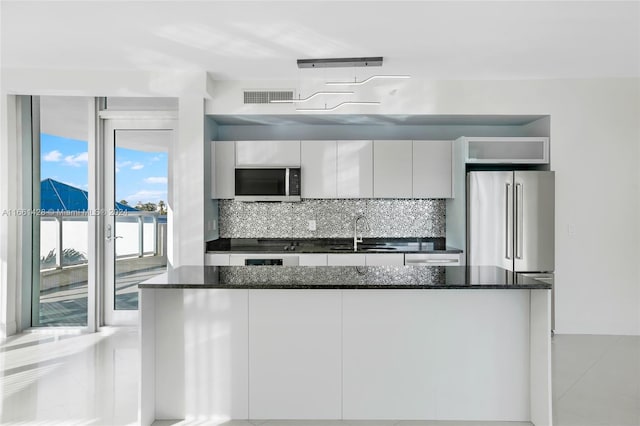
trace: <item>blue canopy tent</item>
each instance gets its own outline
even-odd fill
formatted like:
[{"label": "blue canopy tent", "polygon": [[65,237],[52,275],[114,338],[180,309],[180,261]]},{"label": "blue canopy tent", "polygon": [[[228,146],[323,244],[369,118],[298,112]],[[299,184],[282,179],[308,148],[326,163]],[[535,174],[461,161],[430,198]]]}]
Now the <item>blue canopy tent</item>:
[{"label": "blue canopy tent", "polygon": [[[72,186],[48,178],[41,181],[41,202],[40,209],[47,211],[88,211],[88,192]],[[115,209],[122,211],[139,211],[130,206],[116,202]]]}]

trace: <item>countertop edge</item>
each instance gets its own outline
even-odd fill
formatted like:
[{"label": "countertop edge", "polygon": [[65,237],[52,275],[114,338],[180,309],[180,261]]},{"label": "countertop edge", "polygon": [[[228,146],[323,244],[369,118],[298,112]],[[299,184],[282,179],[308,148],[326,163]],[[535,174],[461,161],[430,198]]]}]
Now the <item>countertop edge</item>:
[{"label": "countertop edge", "polygon": [[423,250],[419,251],[403,250],[371,250],[345,251],[341,250],[335,251],[302,250],[298,251],[286,251],[282,250],[278,251],[273,250],[267,251],[245,250],[229,250],[207,251],[204,254],[265,254],[269,255],[274,254],[286,254],[290,255],[301,254],[351,254],[355,253],[372,254],[384,253],[387,254],[459,254],[463,253],[463,250],[454,248],[450,248],[442,250]]},{"label": "countertop edge", "polygon": [[504,290],[551,290],[552,286],[548,284],[534,285],[520,285],[516,284],[502,285],[445,285],[395,284],[384,285],[366,284],[329,284],[325,285],[319,284],[314,285],[310,284],[268,284],[270,285],[258,284],[226,285],[214,284],[153,284],[138,284],[139,289],[236,289],[240,290],[257,289],[265,290],[280,289],[292,289],[351,290],[369,290],[373,289],[384,290],[391,290],[396,289],[409,290],[413,289],[420,290],[436,289],[445,290],[458,290],[462,289],[473,290],[493,289]]}]

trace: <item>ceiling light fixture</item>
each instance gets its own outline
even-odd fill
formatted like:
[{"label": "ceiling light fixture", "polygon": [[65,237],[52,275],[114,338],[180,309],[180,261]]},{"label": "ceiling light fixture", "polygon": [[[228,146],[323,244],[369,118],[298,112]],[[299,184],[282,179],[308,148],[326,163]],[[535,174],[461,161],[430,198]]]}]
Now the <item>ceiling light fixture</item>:
[{"label": "ceiling light fixture", "polygon": [[350,82],[351,81],[338,81],[326,82],[326,85],[346,85],[350,86],[357,85],[362,85],[371,81],[375,79],[406,79],[412,77],[408,75],[373,75],[361,81],[357,81],[354,77],[354,81]]},{"label": "ceiling light fixture", "polygon": [[358,101],[345,101],[334,106],[330,108],[304,108],[296,109],[296,111],[309,112],[316,112],[333,111],[343,106],[348,105],[369,105],[371,106],[380,104],[380,102]]},{"label": "ceiling light fixture", "polygon": [[315,59],[298,59],[297,62],[298,68],[319,68],[342,67],[361,67],[382,66],[383,57],[357,57],[355,58],[337,58]]},{"label": "ceiling light fixture", "polygon": [[306,102],[317,96],[322,95],[350,95],[355,93],[352,91],[319,91],[305,98],[300,99],[282,100],[271,100],[270,103],[301,103]]}]

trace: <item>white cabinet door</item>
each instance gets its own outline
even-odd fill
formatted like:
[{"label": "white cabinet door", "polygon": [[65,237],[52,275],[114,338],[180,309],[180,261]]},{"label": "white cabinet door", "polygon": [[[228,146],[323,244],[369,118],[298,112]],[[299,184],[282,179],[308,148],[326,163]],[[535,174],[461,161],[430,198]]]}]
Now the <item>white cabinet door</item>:
[{"label": "white cabinet door", "polygon": [[236,166],[300,166],[300,140],[294,141],[236,141]]},{"label": "white cabinet door", "polygon": [[373,197],[373,145],[372,141],[337,141],[337,198],[369,198]]},{"label": "white cabinet door", "polygon": [[[172,395],[172,403],[184,406],[183,417],[192,418],[248,418],[248,290],[234,289],[185,289],[183,298],[177,300],[179,307],[172,306],[165,310],[157,309],[158,321],[175,322],[169,327],[156,328],[157,339],[163,342],[162,346],[156,346],[156,374],[168,371],[178,375],[183,374],[183,380],[172,380],[166,384]],[[179,353],[178,357],[161,364],[157,362],[158,357],[165,357],[167,353],[177,349]],[[181,336],[171,335],[170,328],[176,327],[182,330]]]},{"label": "white cabinet door", "polygon": [[422,254],[418,253],[407,253],[405,256],[405,265],[412,266],[458,266],[464,264],[462,253],[426,253]]},{"label": "white cabinet door", "polygon": [[404,254],[400,253],[366,253],[366,266],[403,266],[405,261],[404,258]]},{"label": "white cabinet door", "polygon": [[299,254],[299,266],[327,266],[327,254]]},{"label": "white cabinet door", "polygon": [[222,253],[205,253],[205,265],[210,266],[230,266],[230,255]]},{"label": "white cabinet door", "polygon": [[350,254],[341,253],[337,254],[331,253],[327,255],[327,266],[366,266],[366,255],[362,253],[348,253]]},{"label": "white cabinet door", "polygon": [[432,298],[429,291],[395,290],[343,290],[343,419],[437,419],[436,402],[437,370],[436,359],[436,314],[437,298]]},{"label": "white cabinet door", "polygon": [[549,164],[549,137],[471,137],[464,139],[466,163],[512,164]]},{"label": "white cabinet door", "polygon": [[373,189],[375,198],[412,198],[412,141],[400,140],[389,140],[379,141],[377,140],[373,142],[374,152],[374,178]]},{"label": "white cabinet door", "polygon": [[211,186],[212,190],[212,198],[217,199],[233,199],[235,194],[235,145],[233,141],[213,141],[211,149],[212,155],[212,159],[211,164],[214,169],[211,174],[213,181]]},{"label": "white cabinet door", "polygon": [[336,141],[301,141],[301,148],[302,198],[337,198],[337,145]]},{"label": "white cabinet door", "polygon": [[452,168],[452,159],[453,141],[413,141],[413,198],[451,198],[455,195],[453,193]]},{"label": "white cabinet door", "polygon": [[341,294],[339,290],[249,290],[249,419],[341,419]]}]

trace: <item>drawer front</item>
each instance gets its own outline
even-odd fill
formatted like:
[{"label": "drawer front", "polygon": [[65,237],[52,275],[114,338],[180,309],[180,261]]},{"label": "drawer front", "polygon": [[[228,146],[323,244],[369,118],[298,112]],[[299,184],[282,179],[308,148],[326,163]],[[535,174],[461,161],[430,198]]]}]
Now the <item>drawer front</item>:
[{"label": "drawer front", "polygon": [[229,266],[230,262],[230,254],[206,253],[205,256],[205,265],[210,266]]},{"label": "drawer front", "polygon": [[327,262],[328,266],[366,266],[366,255],[359,253],[354,253],[352,254],[327,254]]},{"label": "drawer front", "polygon": [[405,254],[405,265],[412,266],[454,266],[462,265],[462,253],[429,253],[425,254]]},{"label": "drawer front", "polygon": [[366,266],[400,266],[404,265],[404,254],[398,253],[375,253],[371,254],[366,254]]}]

